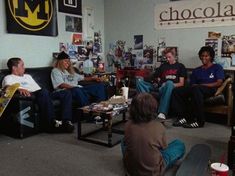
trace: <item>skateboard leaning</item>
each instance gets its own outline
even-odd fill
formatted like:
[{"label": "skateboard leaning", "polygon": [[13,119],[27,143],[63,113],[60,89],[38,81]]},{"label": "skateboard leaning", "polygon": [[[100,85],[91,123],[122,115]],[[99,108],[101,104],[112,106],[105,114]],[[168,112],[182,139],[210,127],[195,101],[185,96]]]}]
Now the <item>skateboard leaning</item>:
[{"label": "skateboard leaning", "polygon": [[203,176],[207,175],[209,161],[211,154],[211,150],[209,146],[204,144],[197,144],[193,146],[190,151],[186,156],[182,163],[177,171],[176,176]]},{"label": "skateboard leaning", "polygon": [[19,87],[20,85],[19,83],[15,83],[15,84],[9,86],[5,89],[1,91],[0,102],[0,118],[11,100],[16,91]]}]

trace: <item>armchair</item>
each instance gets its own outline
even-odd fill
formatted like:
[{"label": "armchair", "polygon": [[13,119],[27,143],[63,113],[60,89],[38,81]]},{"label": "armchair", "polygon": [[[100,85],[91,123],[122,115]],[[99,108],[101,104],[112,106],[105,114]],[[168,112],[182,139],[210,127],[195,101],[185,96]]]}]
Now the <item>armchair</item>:
[{"label": "armchair", "polygon": [[233,109],[233,101],[232,82],[232,78],[230,77],[228,77],[218,89],[218,90],[214,96],[209,98],[205,100],[205,109],[204,107],[205,112],[219,114],[226,115],[227,117],[227,125],[231,125],[232,121]]}]

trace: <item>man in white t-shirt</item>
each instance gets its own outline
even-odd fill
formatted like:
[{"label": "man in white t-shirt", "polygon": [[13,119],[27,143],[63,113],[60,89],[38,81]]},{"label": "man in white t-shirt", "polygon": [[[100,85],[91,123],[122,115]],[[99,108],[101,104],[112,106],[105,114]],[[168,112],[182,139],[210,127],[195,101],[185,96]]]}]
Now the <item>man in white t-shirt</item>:
[{"label": "man in white t-shirt", "polygon": [[[21,95],[24,96],[35,96],[37,104],[38,104],[40,112],[39,114],[40,116],[40,122],[44,122],[47,121],[47,123],[42,125],[48,127],[45,129],[50,131],[56,129],[56,131],[63,132],[71,132],[75,129],[74,128],[73,124],[71,123],[72,113],[72,96],[70,91],[63,90],[54,92],[50,94],[46,89],[42,89],[29,74],[25,74],[25,69],[23,60],[19,58],[10,58],[7,63],[7,65],[11,73],[11,74],[8,75],[4,77],[4,79],[2,83],[2,87],[5,87],[11,85],[15,83],[20,83],[20,86],[18,90]],[[52,99],[59,99],[61,103],[62,109],[62,121],[55,120],[54,115],[54,110],[52,102]]]}]

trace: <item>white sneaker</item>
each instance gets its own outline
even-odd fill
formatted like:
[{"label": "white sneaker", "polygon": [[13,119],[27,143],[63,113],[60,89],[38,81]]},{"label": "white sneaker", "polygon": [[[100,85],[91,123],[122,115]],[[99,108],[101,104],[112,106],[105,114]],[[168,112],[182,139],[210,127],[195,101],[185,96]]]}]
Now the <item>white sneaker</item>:
[{"label": "white sneaker", "polygon": [[58,128],[62,126],[62,121],[56,120],[54,122],[54,127]]},{"label": "white sneaker", "polygon": [[161,113],[159,113],[157,117],[158,118],[163,120],[167,119],[166,118],[165,114]]},{"label": "white sneaker", "polygon": [[95,122],[96,125],[100,125],[103,124],[103,121],[101,117],[99,116],[97,116],[94,118]]}]

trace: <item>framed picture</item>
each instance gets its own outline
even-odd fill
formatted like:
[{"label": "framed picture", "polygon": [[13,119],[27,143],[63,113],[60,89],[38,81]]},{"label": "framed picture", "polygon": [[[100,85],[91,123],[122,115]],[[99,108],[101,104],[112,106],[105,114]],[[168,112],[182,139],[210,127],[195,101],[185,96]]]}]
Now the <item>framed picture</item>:
[{"label": "framed picture", "polygon": [[143,49],[143,35],[134,35],[134,49]]},{"label": "framed picture", "polygon": [[178,61],[178,48],[175,46],[167,46],[165,47],[158,47],[157,50],[157,62],[166,62],[166,57],[164,55],[164,51],[167,49],[171,49],[175,52],[175,56]]},{"label": "framed picture", "polygon": [[222,56],[229,56],[233,53],[235,53],[235,36],[233,35],[229,36],[223,36],[222,41]]},{"label": "framed picture", "polygon": [[218,39],[213,39],[207,38],[209,39],[205,39],[205,46],[209,46],[213,48],[215,52],[215,56],[218,56],[219,55],[218,44],[219,46],[218,42],[219,43]]},{"label": "framed picture", "polygon": [[67,16],[66,14],[65,19],[65,30],[69,32],[83,33],[82,32],[82,18],[71,16]]}]

